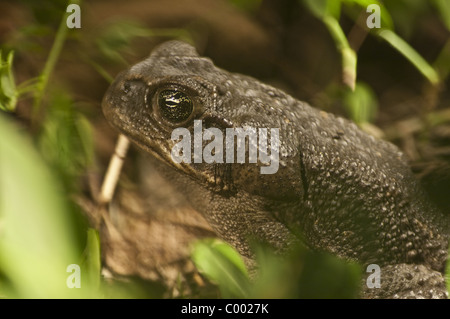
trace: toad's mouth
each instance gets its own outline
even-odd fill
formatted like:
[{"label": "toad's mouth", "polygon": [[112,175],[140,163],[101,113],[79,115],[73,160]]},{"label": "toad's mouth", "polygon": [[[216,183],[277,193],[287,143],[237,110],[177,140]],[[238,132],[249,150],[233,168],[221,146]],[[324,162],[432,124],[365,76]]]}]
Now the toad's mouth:
[{"label": "toad's mouth", "polygon": [[174,142],[170,138],[154,137],[150,138],[141,134],[141,132],[126,128],[128,121],[121,119],[121,116],[115,116],[110,122],[119,132],[127,138],[135,145],[146,153],[160,162],[166,165],[180,174],[186,175],[192,179],[196,180],[198,184],[206,185],[217,190],[219,180],[218,179],[216,173],[218,164],[214,164],[214,168],[209,170],[201,170],[194,166],[197,164],[173,161],[172,150]]}]

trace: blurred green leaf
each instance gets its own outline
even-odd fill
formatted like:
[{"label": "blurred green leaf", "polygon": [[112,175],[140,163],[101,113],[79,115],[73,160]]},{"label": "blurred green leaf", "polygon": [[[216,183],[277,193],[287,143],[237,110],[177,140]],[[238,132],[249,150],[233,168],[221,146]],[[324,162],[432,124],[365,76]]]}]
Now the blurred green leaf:
[{"label": "blurred green leaf", "polygon": [[66,195],[61,191],[61,187],[30,142],[25,139],[15,126],[0,114],[0,192],[0,273],[4,274],[14,290],[16,297],[27,298],[63,298],[80,296],[80,291],[76,289],[69,289],[66,285],[66,280],[69,275],[66,271],[67,266],[77,262],[79,256],[73,228],[68,212],[68,206],[64,199]]},{"label": "blurred green leaf", "polygon": [[14,55],[13,51],[9,52],[5,60],[3,60],[1,49],[0,52],[0,109],[6,111],[14,111],[16,106],[17,100],[17,94],[15,82],[14,77],[12,70],[13,57]]},{"label": "blurred green leaf", "polygon": [[259,243],[254,246],[256,257],[257,267],[255,276],[250,283],[239,254],[229,245],[215,239],[200,242],[196,244],[193,255],[194,262],[198,269],[211,280],[218,284],[223,298],[337,298],[357,298],[360,289],[361,269],[359,265],[342,260],[329,254],[313,252],[300,245],[293,248],[289,253],[281,255],[275,252],[272,247]]},{"label": "blurred green leaf", "polygon": [[77,177],[84,172],[86,168],[92,163],[94,154],[93,135],[92,128],[88,120],[80,113],[75,110],[72,100],[66,93],[61,92],[54,94],[49,104],[47,115],[42,126],[42,131],[39,137],[39,145],[41,150],[47,161],[53,165],[63,177],[63,181],[66,183],[67,189],[72,189],[77,181]]},{"label": "blurred green leaf", "polygon": [[[380,11],[381,27],[387,29],[393,30],[394,27],[392,18],[385,6],[379,1],[375,0],[340,0],[343,4],[350,5],[356,5],[360,7],[366,12],[368,6],[372,4],[376,4],[380,7]],[[366,13],[369,14],[371,13]]]},{"label": "blurred green leaf", "polygon": [[405,41],[395,33],[390,30],[382,29],[377,31],[377,35],[388,43],[399,52],[409,60],[417,69],[420,72],[433,84],[435,85],[440,82],[439,76],[430,64],[413,48]]},{"label": "blurred green leaf", "polygon": [[[97,230],[90,228],[87,232],[87,240],[85,249],[83,255],[83,259],[80,266],[83,271],[82,273],[84,278],[87,285],[93,289],[100,289],[101,271],[101,266],[100,243],[99,235]],[[97,296],[96,292],[93,296]]]},{"label": "blurred green leaf", "polygon": [[223,298],[244,298],[248,297],[250,283],[245,265],[240,256],[231,246],[217,239],[208,239],[195,243],[192,253],[192,258],[197,268],[207,277],[214,282],[218,284],[220,290]]},{"label": "blurred green leaf", "polygon": [[[39,80],[36,84],[36,89],[34,97],[33,108],[33,121],[37,120],[42,103],[44,95],[48,85],[49,81],[60,55],[64,45],[69,30],[70,30],[67,26],[67,18],[71,13],[63,10],[63,14],[58,27],[52,46],[45,63],[43,70],[38,78]],[[75,4],[79,5],[82,0],[69,0],[67,4]]]},{"label": "blurred green leaf", "polygon": [[303,0],[303,2],[308,8],[317,18],[322,19],[326,16],[330,16],[337,20],[338,20],[340,16],[341,2],[334,0]]},{"label": "blurred green leaf", "polygon": [[264,246],[258,246],[256,252],[258,266],[258,275],[252,288],[250,296],[252,298],[357,298],[360,287],[361,269],[359,265],[347,262],[329,254],[313,252],[302,246],[295,247],[289,254],[282,256],[275,254],[271,248]]},{"label": "blurred green leaf", "polygon": [[[420,27],[420,22],[429,9],[429,1],[417,0],[383,0],[384,5],[389,11],[395,24],[395,31],[396,33],[401,35],[404,39],[411,39],[417,32],[417,28]],[[394,29],[390,30],[394,31]]]},{"label": "blurred green leaf", "polygon": [[309,252],[307,258],[305,258],[305,263],[303,271],[300,277],[300,291],[299,298],[341,298],[346,299],[353,298],[357,298],[359,293],[361,282],[361,268],[358,264],[345,261],[329,254]]},{"label": "blurred green leaf", "polygon": [[318,18],[324,23],[333,39],[341,56],[342,66],[342,78],[345,85],[353,89],[356,81],[357,56],[353,49],[350,46],[344,32],[339,23],[340,9],[340,1],[328,0],[303,0],[304,5]]},{"label": "blurred green leaf", "polygon": [[322,21],[324,22],[333,38],[338,49],[341,55],[342,63],[342,76],[344,84],[353,90],[355,86],[357,74],[357,57],[356,53],[350,46],[344,33],[337,20],[331,16],[325,16]]},{"label": "blurred green leaf", "polygon": [[262,0],[227,0],[231,3],[243,11],[248,12],[255,12],[260,6]]},{"label": "blurred green leaf", "polygon": [[324,16],[323,21],[327,27],[330,33],[333,38],[339,49],[348,48],[350,47],[344,32],[340,26],[339,23],[334,17],[330,16]]},{"label": "blurred green leaf", "polygon": [[37,2],[33,0],[21,0],[22,3],[28,7],[33,15],[33,18],[43,25],[44,24],[52,26],[56,26],[60,20],[61,13],[64,12],[68,4],[68,0],[56,0],[41,2]]},{"label": "blurred green leaf", "polygon": [[255,248],[258,266],[258,274],[251,291],[251,298],[271,299],[298,298],[300,294],[300,286],[299,279],[303,269],[304,263],[303,253],[297,253],[295,258],[292,256],[282,256],[275,254],[269,246],[259,245]]},{"label": "blurred green leaf", "polygon": [[441,19],[448,30],[450,31],[450,1],[446,0],[432,0],[432,1],[441,17]]},{"label": "blurred green leaf", "polygon": [[349,47],[346,47],[341,49],[342,61],[342,79],[344,84],[351,89],[354,90],[357,76],[357,55],[355,51]]},{"label": "blurred green leaf", "polygon": [[181,28],[159,28],[152,29],[140,24],[139,22],[131,20],[119,20],[105,26],[100,32],[96,40],[97,46],[102,54],[109,60],[127,65],[127,63],[122,56],[120,52],[126,52],[132,49],[131,41],[138,37],[166,37],[179,39],[188,42],[193,43],[190,33],[186,30]]},{"label": "blurred green leaf", "polygon": [[93,129],[91,124],[87,118],[80,113],[76,113],[75,118],[74,127],[75,125],[76,135],[79,140],[80,150],[82,153],[81,162],[83,169],[92,164],[94,159],[94,146]]},{"label": "blurred green leaf", "polygon": [[126,20],[121,20],[108,25],[102,29],[96,41],[97,46],[102,54],[111,61],[120,62],[126,65],[126,62],[120,53],[125,50],[129,50],[132,39],[139,36],[147,36],[146,28],[140,25],[138,22]]},{"label": "blurred green leaf", "polygon": [[346,110],[352,120],[358,124],[368,122],[372,122],[378,108],[378,105],[376,97],[371,87],[366,84],[361,82],[357,82],[356,86],[354,91],[347,90],[344,95],[343,99],[343,103]]},{"label": "blurred green leaf", "polygon": [[439,54],[437,58],[434,62],[433,64],[433,68],[438,71],[442,82],[447,78],[450,73],[450,40],[449,38]]}]

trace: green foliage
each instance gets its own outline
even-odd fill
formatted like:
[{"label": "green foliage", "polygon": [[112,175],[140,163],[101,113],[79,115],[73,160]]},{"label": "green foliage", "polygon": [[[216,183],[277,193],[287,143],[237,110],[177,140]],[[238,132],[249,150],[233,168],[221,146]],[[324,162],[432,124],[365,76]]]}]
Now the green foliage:
[{"label": "green foliage", "polygon": [[12,111],[15,109],[17,101],[17,93],[15,84],[14,77],[12,70],[13,56],[13,51],[9,52],[5,60],[3,60],[2,56],[2,52],[0,49],[0,110],[8,111]]},{"label": "green foliage", "polygon": [[82,271],[82,278],[85,279],[83,283],[92,289],[89,291],[92,295],[89,297],[95,297],[99,295],[99,291],[101,283],[101,261],[100,244],[100,240],[99,235],[97,230],[90,228],[87,232],[87,238],[86,245],[85,249],[83,253],[83,257],[81,262],[80,267]]},{"label": "green foliage", "polygon": [[343,104],[346,110],[350,117],[354,122],[358,124],[368,122],[372,122],[375,116],[376,112],[378,108],[377,101],[376,97],[371,87],[366,84],[361,82],[357,82],[356,86],[354,91],[349,90],[345,90],[343,98]]},{"label": "green foliage", "polygon": [[[47,17],[53,21],[61,21],[42,71],[37,77],[16,85],[13,72],[13,51],[9,50],[5,60],[0,53],[0,110],[14,112],[17,102],[28,93],[33,99],[33,130],[39,133],[34,141],[28,140],[0,113],[0,216],[0,297],[37,298],[95,298],[107,296],[116,297],[161,297],[163,289],[157,285],[150,288],[137,283],[130,283],[125,287],[118,285],[107,285],[101,278],[100,240],[96,230],[86,228],[79,210],[68,198],[68,194],[80,192],[80,178],[94,162],[94,151],[93,130],[89,121],[77,108],[70,94],[62,88],[47,90],[65,42],[70,32],[65,25],[68,14],[65,10],[68,3],[80,4],[79,0],[59,2],[57,11],[54,6],[43,8],[34,7],[36,15],[47,10],[60,13],[59,17]],[[182,38],[186,41],[192,41],[188,32],[182,29],[147,29],[135,23],[126,23],[122,21],[108,26],[97,38],[101,53],[114,59],[118,56],[110,53],[125,49],[133,38],[158,36]],[[25,50],[32,48],[36,49],[31,38],[51,34],[52,29],[38,23],[24,28],[18,46]],[[69,289],[65,282],[71,274],[65,270],[72,264],[79,265],[81,270],[81,289]],[[79,237],[84,237],[84,231],[87,235],[82,244]],[[97,70],[104,71],[99,64]]]},{"label": "green foliage", "polygon": [[356,53],[350,46],[337,20],[331,16],[327,16],[323,18],[324,25],[326,25],[336,44],[337,48],[341,55],[342,61],[342,75],[343,83],[347,86],[353,90],[355,88],[355,84],[357,75],[357,57]]},{"label": "green foliage", "polygon": [[[38,82],[36,84],[36,90],[34,96],[34,115],[36,116],[39,112],[43,97],[49,81],[50,76],[54,69],[62,49],[67,36],[69,30],[66,25],[67,19],[70,13],[64,11],[64,13],[60,23],[51,49],[43,70],[38,78]],[[67,4],[80,4],[81,0],[70,0]]]},{"label": "green foliage", "polygon": [[0,272],[8,279],[0,285],[10,282],[7,296],[11,297],[34,298],[66,298],[79,296],[79,291],[68,289],[66,285],[66,279],[69,274],[66,271],[67,266],[78,262],[79,251],[74,228],[69,211],[69,206],[65,199],[65,195],[58,181],[31,143],[4,116],[0,114],[0,169],[2,177],[0,181]]},{"label": "green foliage", "polygon": [[[17,103],[26,94],[32,94],[36,114],[44,105],[38,126],[39,137],[32,142],[1,113],[0,118],[0,297],[38,298],[109,297],[162,297],[166,287],[130,282],[125,284],[107,285],[101,278],[100,240],[97,231],[80,225],[74,219],[74,205],[67,199],[67,195],[78,190],[79,177],[94,161],[93,129],[87,118],[79,112],[68,92],[47,89],[69,31],[65,26],[67,13],[61,14],[68,1],[60,0],[42,5],[30,0],[24,2],[33,7],[37,23],[23,27],[21,36],[52,36],[54,28],[60,23],[43,70],[37,77],[16,85],[13,69],[14,52],[8,48],[0,55],[0,110],[13,112]],[[353,298],[357,296],[361,271],[360,267],[326,254],[311,253],[300,246],[284,258],[265,246],[255,246],[258,269],[256,273],[248,271],[240,255],[228,245],[218,240],[201,241],[195,245],[192,257],[198,269],[218,286],[222,297],[237,298]],[[441,84],[450,72],[450,40],[444,47],[436,60],[430,65],[408,42],[408,33],[398,26],[413,28],[415,18],[427,4],[421,1],[331,0],[303,0],[304,5],[326,26],[341,56],[343,81],[346,86],[338,90],[338,96],[351,118],[358,123],[372,122],[377,109],[377,100],[371,88],[357,79],[357,52],[351,48],[341,24],[341,15],[356,13],[350,16],[356,23],[359,15],[366,14],[368,4],[378,4],[381,8],[381,29],[366,32],[388,43],[408,60],[432,84]],[[186,29],[150,29],[132,20],[119,20],[105,26],[92,38],[98,51],[106,61],[127,64],[122,54],[133,48],[132,41],[137,38],[162,37],[181,39],[193,43],[192,34]],[[65,283],[69,274],[66,269],[69,264],[79,264],[81,268],[82,289],[69,289]],[[450,6],[447,0],[432,0],[435,9],[439,13],[444,25],[450,30]],[[230,0],[238,8],[252,15],[260,7],[261,0],[244,1]],[[18,41],[18,47],[23,51],[43,52],[38,42]],[[99,64],[88,61],[107,78],[112,79]],[[450,262],[446,271],[447,286],[450,291]],[[80,243],[80,233],[87,238]]]},{"label": "green foliage", "polygon": [[[38,139],[39,148],[33,145],[16,127],[0,114],[0,227],[0,294],[4,297],[35,298],[58,298],[91,297],[99,296],[98,286],[100,277],[99,240],[89,230],[83,265],[83,282],[82,289],[69,289],[65,282],[70,274],[66,270],[70,264],[80,264],[82,245],[80,241],[84,226],[75,205],[67,199],[67,193],[73,191],[79,177],[93,161],[93,145],[91,125],[85,117],[75,110],[73,103],[67,93],[50,94],[48,111],[41,125],[42,129]],[[35,107],[41,105],[48,81],[58,59],[67,33],[65,13],[43,71],[37,78],[33,78],[20,84],[16,87],[12,70],[13,54],[10,50],[5,62],[1,57],[0,78],[0,109],[14,112],[17,101],[27,93],[31,93],[34,98]]]},{"label": "green foliage", "polygon": [[128,51],[132,48],[131,41],[136,38],[140,37],[144,38],[161,37],[175,38],[181,40],[191,43],[193,42],[191,34],[184,29],[176,28],[171,29],[169,28],[165,29],[161,28],[157,29],[151,29],[146,27],[135,21],[127,19],[121,19],[111,23],[102,28],[96,38],[96,44],[98,49],[103,55],[107,59],[113,62],[118,62],[127,65],[127,64],[122,55],[123,53]]},{"label": "green foliage", "polygon": [[35,93],[36,91],[37,83],[39,82],[37,78],[28,80],[16,86],[14,74],[12,67],[13,63],[14,51],[10,50],[5,60],[3,60],[2,55],[2,50],[0,50],[0,110],[11,112],[15,111],[16,105],[19,99],[28,93]]},{"label": "green foliage", "polygon": [[42,130],[38,142],[42,153],[45,158],[58,172],[62,178],[67,188],[73,190],[76,177],[80,176],[93,161],[94,153],[94,147],[92,127],[89,122],[81,113],[77,112],[71,99],[66,93],[60,92],[53,95],[48,110],[47,115],[42,126]]},{"label": "green foliage", "polygon": [[433,65],[433,67],[439,74],[439,76],[442,82],[446,79],[450,73],[450,38],[446,43]]},{"label": "green foliage", "polygon": [[253,288],[253,296],[256,298],[357,298],[360,286],[361,268],[356,264],[347,262],[329,254],[313,252],[302,246],[297,247],[286,257],[282,257],[276,254],[269,248],[260,246],[257,250],[257,258],[259,266],[259,274]]},{"label": "green foliage", "polygon": [[258,9],[261,4],[261,0],[228,0],[228,1],[241,10],[247,12],[254,12]]},{"label": "green foliage", "polygon": [[450,2],[447,0],[432,0],[431,2],[436,8],[441,17],[441,19],[444,24],[449,31],[450,29]]},{"label": "green foliage", "polygon": [[303,3],[307,6],[311,13],[321,20],[327,28],[335,43],[337,49],[341,56],[342,64],[342,75],[343,83],[350,88],[354,89],[356,80],[357,56],[354,50],[350,46],[344,32],[340,26],[339,21],[341,6],[340,1],[326,0],[315,1],[313,0],[303,0]]},{"label": "green foliage", "polygon": [[381,13],[380,17],[381,21],[381,27],[385,29],[390,29],[391,31],[394,27],[392,18],[390,14],[384,5],[380,1],[374,0],[340,0],[341,3],[346,5],[349,6],[354,6],[359,7],[360,10],[363,10],[363,12],[366,12],[368,6],[374,4],[379,6],[380,8]]},{"label": "green foliage", "polygon": [[193,260],[198,269],[207,277],[218,285],[223,298],[354,298],[358,296],[361,274],[361,270],[358,265],[341,260],[328,254],[311,252],[302,246],[296,247],[288,256],[280,256],[267,246],[259,244],[255,245],[256,257],[258,267],[255,275],[250,279],[239,254],[229,245],[218,240],[199,241],[194,247],[193,254]]},{"label": "green foliage", "polygon": [[239,254],[229,245],[221,241],[213,239],[196,242],[193,248],[192,258],[198,269],[214,282],[217,283],[224,298],[244,298],[249,297],[249,281],[247,271],[243,262]]},{"label": "green foliage", "polygon": [[63,0],[42,1],[28,0],[21,0],[21,2],[29,8],[30,8],[33,14],[33,18],[37,20],[39,24],[44,25],[57,26],[61,18],[61,12],[64,12],[66,8],[69,3],[77,3],[73,1]]},{"label": "green foliage", "polygon": [[434,85],[438,84],[440,80],[438,74],[428,62],[415,50],[405,41],[395,33],[393,31],[382,29],[376,33],[379,37],[388,43],[399,52],[413,64],[416,68],[419,71]]},{"label": "green foliage", "polygon": [[341,6],[341,1],[323,0],[303,0],[303,3],[306,5],[313,15],[320,19],[322,19],[327,16],[330,16],[339,21]]},{"label": "green foliage", "polygon": [[[406,41],[399,36],[394,30],[394,26],[393,19],[387,8],[380,1],[368,0],[321,0],[317,1],[309,0],[302,0],[302,2],[310,11],[315,16],[322,21],[327,28],[335,43],[337,51],[340,53],[342,62],[342,76],[343,84],[352,90],[359,90],[353,94],[348,93],[344,95],[343,103],[348,111],[351,118],[357,122],[361,123],[372,119],[375,107],[375,97],[367,86],[361,86],[357,87],[357,55],[348,42],[344,32],[341,27],[339,22],[340,14],[342,7],[347,8],[357,8],[357,14],[352,16],[356,24],[360,15],[364,14],[368,15],[372,13],[366,13],[367,7],[372,4],[377,4],[380,8],[380,12],[381,28],[376,28],[371,30],[366,28],[369,33],[388,43],[397,51],[405,57],[432,85],[437,86],[443,82],[450,72],[450,45],[448,44],[444,47],[435,62],[434,67],[429,63]],[[432,2],[440,12],[443,21],[448,28],[450,19],[450,6],[447,1],[436,0]],[[389,2],[392,6],[399,6],[396,11],[401,10],[406,11],[405,4]]]}]

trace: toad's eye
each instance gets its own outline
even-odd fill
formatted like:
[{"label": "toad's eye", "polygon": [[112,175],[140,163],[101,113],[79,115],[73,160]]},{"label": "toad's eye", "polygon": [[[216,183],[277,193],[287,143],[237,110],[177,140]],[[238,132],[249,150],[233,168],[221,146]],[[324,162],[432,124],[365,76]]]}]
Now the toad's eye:
[{"label": "toad's eye", "polygon": [[193,103],[190,97],[186,94],[178,90],[171,89],[167,89],[158,93],[157,102],[162,115],[171,122],[178,123],[182,122],[189,118],[189,117],[193,111]]}]

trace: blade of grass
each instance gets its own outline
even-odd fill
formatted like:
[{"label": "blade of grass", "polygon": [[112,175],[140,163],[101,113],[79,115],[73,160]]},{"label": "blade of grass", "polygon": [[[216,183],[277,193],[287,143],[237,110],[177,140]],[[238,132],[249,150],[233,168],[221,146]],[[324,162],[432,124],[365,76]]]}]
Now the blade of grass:
[{"label": "blade of grass", "polygon": [[87,283],[92,290],[93,296],[97,296],[98,290],[100,288],[101,276],[100,278],[101,270],[101,257],[100,253],[101,251],[99,235],[97,230],[90,228],[87,232],[87,241],[85,249],[83,253],[83,259],[81,265],[81,269],[85,270],[84,274],[87,278]]},{"label": "blade of grass", "polygon": [[[39,77],[39,81],[36,85],[36,92],[33,103],[33,121],[35,122],[40,110],[44,94],[49,81],[50,76],[54,69],[62,49],[64,43],[67,36],[68,28],[66,24],[67,19],[71,12],[65,12],[62,19],[57,31],[54,41],[45,65],[43,70]],[[81,0],[69,0],[67,5],[74,4],[80,5]]]},{"label": "blade of grass", "polygon": [[67,272],[66,267],[78,260],[78,250],[68,208],[68,203],[63,199],[67,196],[61,190],[61,186],[32,144],[22,135],[16,127],[0,114],[0,225],[0,271],[12,285],[17,296],[21,298],[67,298],[80,296],[81,291],[68,289],[66,285]]},{"label": "blade of grass", "polygon": [[6,111],[14,111],[17,101],[17,97],[18,95],[12,70],[12,67],[14,52],[10,51],[7,56],[5,61],[3,62],[2,53],[0,49],[0,109]]},{"label": "blade of grass", "polygon": [[450,30],[450,1],[446,0],[433,0],[432,2],[435,6],[441,17],[442,22],[444,23],[448,30]]},{"label": "blade of grass", "polygon": [[434,69],[438,71],[442,82],[443,81],[448,77],[448,76],[450,72],[450,40],[449,38],[436,59],[433,64]]},{"label": "blade of grass", "polygon": [[341,2],[340,1],[330,0],[303,0],[303,2],[308,8],[317,18],[322,19],[326,16],[331,16],[336,19],[339,19],[340,15],[341,6]]},{"label": "blade of grass", "polygon": [[350,46],[348,41],[343,31],[338,22],[334,17],[330,16],[325,16],[322,20],[325,24],[333,39],[341,55],[342,61],[342,77],[344,84],[350,88],[351,90],[355,89],[357,73],[357,56],[354,50]]},{"label": "blade of grass", "polygon": [[420,72],[434,85],[438,84],[440,80],[438,74],[428,62],[415,50],[405,41],[395,33],[392,30],[382,29],[376,33],[377,35],[391,45],[395,49],[410,61],[418,70]]},{"label": "blade of grass", "polygon": [[217,283],[224,298],[247,298],[249,293],[250,284],[245,266],[239,254],[232,247],[225,243],[214,239],[212,240],[203,240],[196,243],[193,248],[192,259],[197,268],[209,278],[216,283]]},{"label": "blade of grass", "polygon": [[380,1],[374,0],[340,0],[343,4],[350,5],[356,5],[360,7],[365,11],[368,6],[372,4],[375,4],[379,6],[381,11],[380,15],[381,21],[381,27],[385,29],[388,29],[393,30],[393,26],[394,27],[392,18],[390,14],[386,8]]}]

